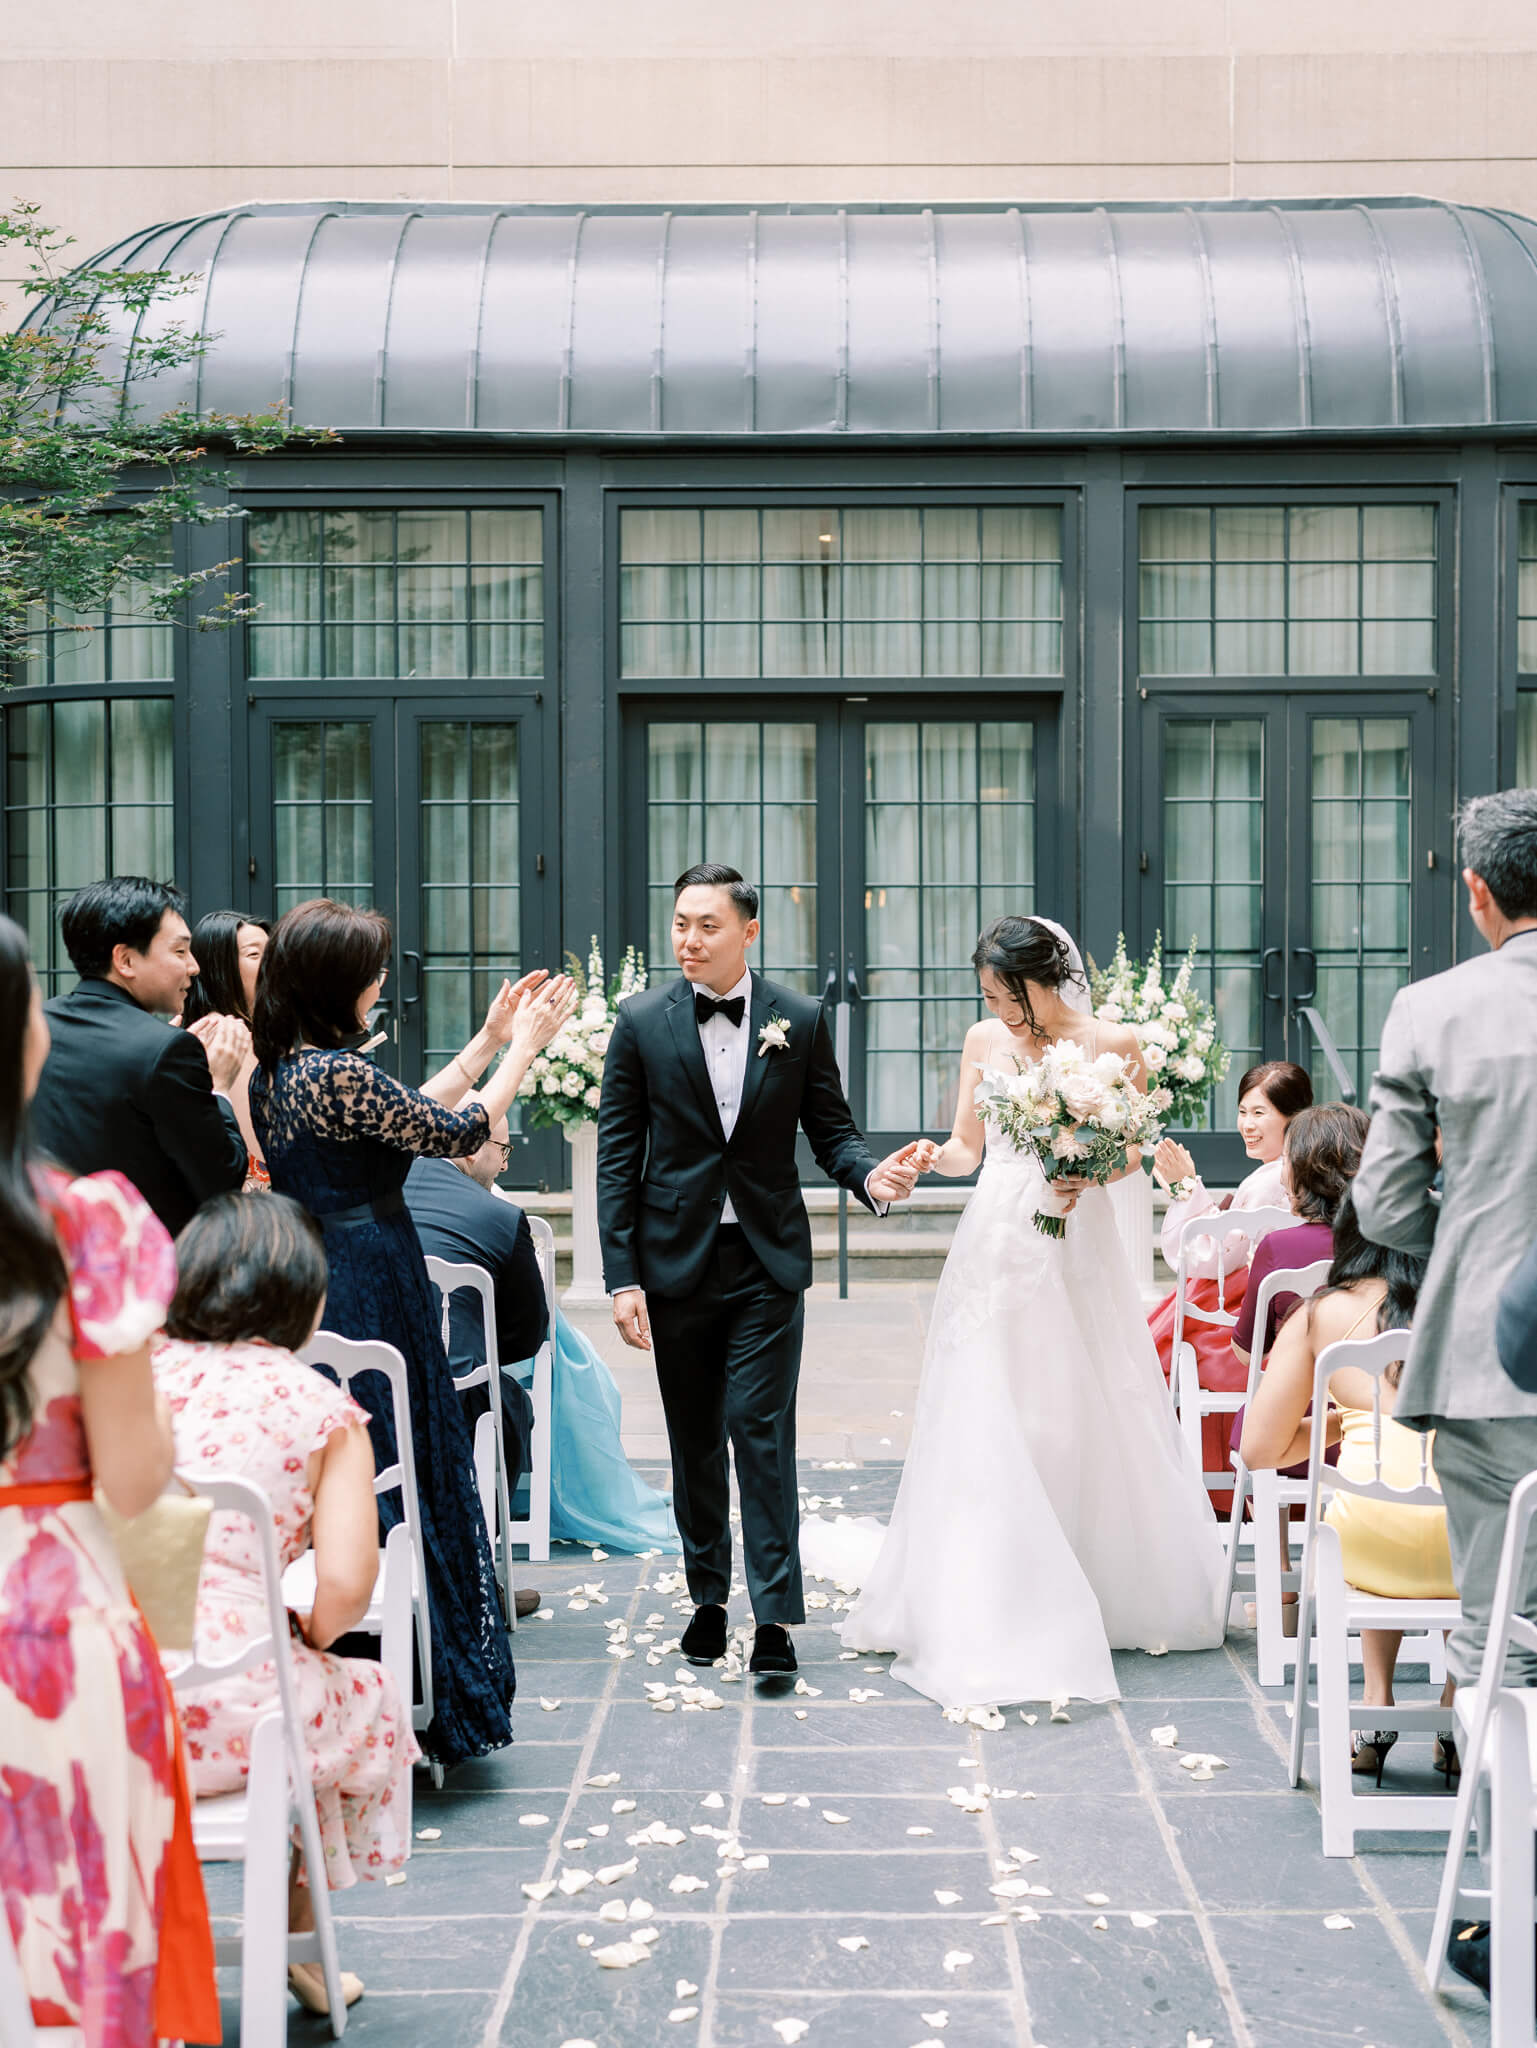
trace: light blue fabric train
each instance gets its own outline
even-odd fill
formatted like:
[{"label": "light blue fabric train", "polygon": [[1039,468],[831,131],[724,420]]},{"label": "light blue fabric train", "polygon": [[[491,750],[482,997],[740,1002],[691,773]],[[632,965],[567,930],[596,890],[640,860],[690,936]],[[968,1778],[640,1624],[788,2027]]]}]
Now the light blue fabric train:
[{"label": "light blue fabric train", "polygon": [[626,1458],[621,1442],[621,1397],[610,1371],[589,1341],[557,1310],[552,1379],[551,1538],[627,1552],[678,1545],[678,1535],[670,1503],[637,1475]]}]

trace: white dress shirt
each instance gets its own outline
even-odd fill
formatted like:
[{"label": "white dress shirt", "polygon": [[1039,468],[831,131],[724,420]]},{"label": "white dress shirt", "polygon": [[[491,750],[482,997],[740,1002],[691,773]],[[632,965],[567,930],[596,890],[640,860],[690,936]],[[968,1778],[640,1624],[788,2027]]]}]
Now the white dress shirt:
[{"label": "white dress shirt", "polygon": [[[748,969],[731,989],[717,999],[715,992],[695,984],[695,992],[705,994],[713,1000],[730,1000],[740,997],[744,1005],[740,1024],[733,1026],[720,1010],[708,1021],[697,1026],[724,1134],[729,1141],[739,1114],[747,1069],[751,1005],[751,973]],[[728,1194],[720,1221],[729,1224],[738,1221]]]},{"label": "white dress shirt", "polygon": [[[718,998],[714,991],[694,983],[695,992],[705,994],[715,1000],[743,999],[742,1022],[734,1027],[720,1010],[710,1020],[697,1026],[724,1134],[729,1142],[739,1115],[750,1049],[751,971],[747,970],[733,987]],[[738,1219],[728,1193],[720,1219],[723,1224],[734,1224]],[[876,1213],[885,1216],[889,1203],[876,1203]]]}]

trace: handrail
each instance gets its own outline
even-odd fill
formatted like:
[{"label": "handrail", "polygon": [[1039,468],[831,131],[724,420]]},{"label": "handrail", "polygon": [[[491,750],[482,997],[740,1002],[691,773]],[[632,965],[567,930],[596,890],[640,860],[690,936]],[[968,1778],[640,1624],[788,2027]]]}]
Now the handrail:
[{"label": "handrail", "polygon": [[1338,1084],[1341,1100],[1347,1103],[1355,1103],[1357,1094],[1355,1086],[1319,1010],[1312,1004],[1299,1005],[1294,1013],[1306,1020]]}]

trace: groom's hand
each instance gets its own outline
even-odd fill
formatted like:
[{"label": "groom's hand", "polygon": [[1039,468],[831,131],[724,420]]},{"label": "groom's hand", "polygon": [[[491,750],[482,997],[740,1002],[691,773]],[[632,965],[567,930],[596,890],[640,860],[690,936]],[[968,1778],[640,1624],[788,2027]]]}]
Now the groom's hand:
[{"label": "groom's hand", "polygon": [[614,1295],[612,1306],[613,1321],[625,1344],[630,1347],[648,1351],[652,1348],[649,1324],[644,1293],[640,1288],[620,1290]]},{"label": "groom's hand", "polygon": [[867,1180],[867,1191],[873,1199],[887,1203],[904,1201],[911,1196],[920,1172],[919,1149],[922,1141],[913,1141],[879,1163]]}]

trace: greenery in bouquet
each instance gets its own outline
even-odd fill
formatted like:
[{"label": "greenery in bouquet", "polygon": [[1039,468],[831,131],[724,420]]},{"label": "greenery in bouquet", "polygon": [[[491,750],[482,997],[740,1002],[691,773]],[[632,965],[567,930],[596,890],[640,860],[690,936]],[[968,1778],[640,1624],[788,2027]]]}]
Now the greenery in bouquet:
[{"label": "greenery in bouquet", "polygon": [[1109,1051],[1092,1058],[1073,1038],[1050,1043],[1040,1061],[1023,1063],[1012,1078],[991,1072],[977,1088],[977,1115],[998,1127],[1019,1150],[1034,1153],[1049,1186],[1034,1220],[1041,1233],[1060,1240],[1066,1233],[1066,1213],[1049,1183],[1068,1176],[1102,1185],[1127,1165],[1130,1147],[1151,1147],[1161,1133],[1161,1112],[1152,1094],[1137,1088],[1121,1055]]},{"label": "greenery in bouquet", "polygon": [[1108,970],[1092,969],[1091,992],[1095,1013],[1106,1020],[1127,1023],[1136,1030],[1148,1072],[1151,1098],[1157,1100],[1164,1123],[1182,1127],[1198,1127],[1204,1122],[1210,1090],[1227,1075],[1231,1055],[1218,1036],[1214,1008],[1195,986],[1195,944],[1167,987],[1161,931],[1145,964],[1137,964],[1128,959],[1124,934],[1118,934],[1115,953]]},{"label": "greenery in bouquet", "polygon": [[546,1049],[535,1058],[519,1090],[524,1128],[564,1127],[568,1131],[597,1120],[606,1057],[619,1004],[647,986],[645,958],[632,947],[626,951],[621,971],[605,984],[603,956],[594,936],[585,966],[573,953],[565,956],[579,995],[578,1009]]}]

